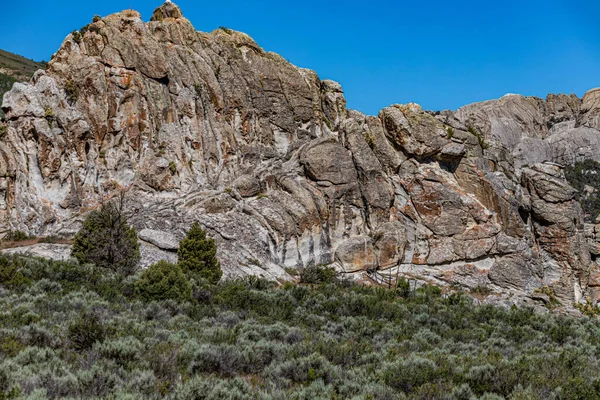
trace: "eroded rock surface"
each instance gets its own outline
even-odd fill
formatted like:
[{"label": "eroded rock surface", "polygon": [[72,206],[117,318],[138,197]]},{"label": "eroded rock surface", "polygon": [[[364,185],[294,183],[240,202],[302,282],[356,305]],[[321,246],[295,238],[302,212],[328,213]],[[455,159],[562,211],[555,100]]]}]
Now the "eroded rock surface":
[{"label": "eroded rock surface", "polygon": [[383,282],[397,276],[524,294],[550,290],[564,303],[597,297],[596,234],[584,229],[581,209],[559,165],[586,158],[600,159],[600,95],[593,89],[582,100],[573,95],[550,95],[546,100],[515,95],[439,113],[425,112],[417,104],[393,105],[370,117],[347,109],[341,86],[334,81],[320,80],[315,72],[294,66],[276,54],[263,51],[248,35],[223,28],[210,33],[197,32],[170,1],[155,11],[150,22],[143,22],[137,12],[124,11],[91,23],[79,36],[69,35],[51,61],[26,84],[18,84],[4,96],[2,107],[7,117],[7,132],[0,140],[0,235],[13,228],[36,234],[74,235],[86,213],[120,190],[128,189],[133,223],[140,232],[145,260],[175,259],[176,242],[196,219],[215,238],[227,277],[253,274],[281,280],[291,279],[286,270],[318,264],[333,264],[343,273]]}]

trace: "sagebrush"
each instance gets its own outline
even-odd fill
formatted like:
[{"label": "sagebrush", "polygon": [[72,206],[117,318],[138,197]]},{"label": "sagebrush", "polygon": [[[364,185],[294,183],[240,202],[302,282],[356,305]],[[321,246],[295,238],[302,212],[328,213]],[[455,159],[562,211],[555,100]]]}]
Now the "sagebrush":
[{"label": "sagebrush", "polygon": [[[202,284],[191,299],[179,303],[173,299],[147,302],[136,294],[135,283],[140,276],[126,277],[112,270],[73,261],[56,262],[32,258],[0,256],[3,269],[0,291],[0,391],[2,398],[12,398],[219,399],[595,399],[600,397],[600,323],[595,319],[536,313],[526,308],[505,309],[488,305],[477,305],[465,295],[444,296],[438,287],[428,286],[406,292],[403,285],[389,289],[338,283],[275,286],[257,278],[221,282],[216,285]],[[18,285],[6,286],[6,281],[21,281]]]}]

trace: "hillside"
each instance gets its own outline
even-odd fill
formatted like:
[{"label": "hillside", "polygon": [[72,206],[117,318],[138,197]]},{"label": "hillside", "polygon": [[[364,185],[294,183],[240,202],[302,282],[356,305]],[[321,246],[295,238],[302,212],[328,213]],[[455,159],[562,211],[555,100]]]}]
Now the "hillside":
[{"label": "hillside", "polygon": [[597,399],[600,395],[599,365],[600,323],[596,320],[537,313],[525,308],[506,309],[479,304],[462,295],[443,296],[438,288],[427,286],[414,290],[404,280],[398,289],[374,288],[339,282],[273,287],[272,283],[257,279],[231,281],[196,289],[194,301],[178,304],[172,300],[146,303],[133,295],[131,279],[123,279],[106,269],[69,262],[51,262],[39,259],[0,257],[0,399],[54,399],[59,398],[217,400],[329,400],[334,399],[377,400],[428,399],[446,400],[555,399],[572,400]]},{"label": "hillside", "polygon": [[39,69],[45,69],[46,63],[42,62],[36,62],[16,54],[11,53],[0,49],[0,69],[2,73],[11,75],[18,80],[27,80]]},{"label": "hillside", "polygon": [[[455,111],[430,112],[413,103],[390,105],[372,117],[347,108],[341,85],[264,50],[248,35],[224,27],[208,33],[197,31],[173,2],[165,2],[146,23],[137,11],[129,10],[96,19],[67,37],[45,70],[27,84],[16,83],[1,105],[8,118],[0,142],[0,237],[15,229],[34,235],[73,237],[86,213],[125,189],[138,236],[153,258],[172,259],[179,239],[195,220],[218,242],[218,255],[227,278],[255,275],[278,281],[292,281],[297,272],[314,265],[330,265],[351,281],[389,283],[403,277],[426,283],[499,293],[516,304],[595,304],[600,297],[600,225],[596,225],[597,199],[582,195],[566,181],[564,167],[588,160],[600,161],[600,89],[592,89],[583,96],[549,94],[545,99],[512,95],[463,107]],[[589,186],[581,176],[573,179],[581,189]]]},{"label": "hillside", "polygon": [[[14,82],[19,81],[28,81],[38,69],[45,69],[46,64],[44,63],[36,62],[23,57],[0,49],[0,99],[2,99],[4,93],[10,90]],[[0,119],[4,116],[2,110],[0,110]]]}]

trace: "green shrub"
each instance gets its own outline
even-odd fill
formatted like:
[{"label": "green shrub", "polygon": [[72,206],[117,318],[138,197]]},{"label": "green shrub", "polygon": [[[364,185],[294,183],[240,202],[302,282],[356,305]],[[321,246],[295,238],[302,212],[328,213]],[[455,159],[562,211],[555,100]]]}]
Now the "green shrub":
[{"label": "green shrub", "polygon": [[5,236],[3,240],[6,241],[11,241],[16,242],[23,241],[31,239],[35,239],[35,236],[31,236],[29,235],[25,232],[18,230],[10,230]]},{"label": "green shrub", "polygon": [[44,117],[48,122],[48,123],[51,128],[56,118],[54,112],[50,106],[46,105],[44,107]]},{"label": "green shrub", "polygon": [[73,40],[78,44],[80,43],[82,39],[82,35],[79,31],[75,30],[76,31],[72,31]]},{"label": "green shrub", "polygon": [[396,293],[400,296],[404,298],[408,298],[409,297],[411,293],[411,289],[410,282],[404,278],[399,278],[396,283]]},{"label": "green shrub", "polygon": [[105,337],[105,329],[97,315],[85,313],[76,320],[71,323],[68,328],[68,338],[71,344],[72,348],[78,351],[91,349],[96,342],[102,342]]},{"label": "green shrub", "polygon": [[76,84],[72,79],[68,79],[65,83],[65,91],[68,102],[72,104],[76,103],[79,97],[79,89]]},{"label": "green shrub", "polygon": [[203,89],[201,84],[195,84],[194,87],[195,92],[198,98],[202,98],[203,93]]},{"label": "green shrub", "polygon": [[105,204],[98,210],[89,213],[81,229],[75,236],[71,254],[75,258],[81,263],[92,263],[100,267],[114,270],[122,274],[127,275],[134,273],[138,267],[140,256],[137,234],[134,228],[128,225],[124,210],[123,199],[117,204],[112,202]]},{"label": "green shrub", "polygon": [[335,282],[338,274],[334,267],[319,265],[306,267],[300,271],[300,280],[302,283],[313,284],[319,284]]},{"label": "green shrub", "polygon": [[17,267],[9,258],[2,256],[0,259],[0,285],[10,289],[17,289],[25,287],[31,285],[31,280],[24,276],[17,268]]},{"label": "green shrub", "polygon": [[5,256],[14,270],[33,282],[25,288],[0,287],[0,394],[16,398],[211,399],[367,399],[372,400],[409,399],[600,399],[600,380],[595,372],[599,367],[600,321],[594,318],[538,313],[524,307],[508,309],[469,301],[467,295],[453,302],[432,286],[424,286],[401,298],[401,285],[388,287],[329,284],[296,285],[289,283],[280,288],[259,278],[227,280],[213,286],[200,281],[196,286],[206,293],[201,301],[178,302],[170,299],[148,303],[122,295],[134,277],[125,278],[111,270],[72,261],[54,261],[28,257]]},{"label": "green shrub", "polygon": [[136,294],[146,301],[159,301],[169,299],[179,301],[186,301],[191,299],[192,289],[191,285],[179,265],[169,263],[163,260],[157,263],[152,265],[146,269],[138,280],[134,284]]},{"label": "green shrub", "polygon": [[416,356],[412,356],[403,361],[395,361],[384,366],[382,372],[382,377],[385,383],[390,386],[401,390],[405,392],[409,392],[422,385],[433,380],[437,368],[435,363],[431,360]]},{"label": "green shrub", "polygon": [[8,126],[4,125],[0,125],[0,139],[7,134],[8,130]]},{"label": "green shrub", "polygon": [[137,362],[143,356],[142,343],[135,337],[128,335],[127,336],[119,337],[115,339],[108,339],[94,347],[102,356],[115,361],[119,365],[123,366]]},{"label": "green shrub", "polygon": [[468,132],[475,136],[481,149],[483,151],[489,148],[489,144],[485,141],[485,138],[483,134],[476,128],[472,125],[467,125],[467,128]]},{"label": "green shrub", "polygon": [[178,252],[179,261],[178,264],[182,270],[188,277],[197,281],[205,280],[213,284],[217,283],[222,276],[222,272],[219,260],[216,257],[217,248],[212,238],[207,237],[206,232],[201,227],[198,222],[195,222],[187,233],[185,238],[180,242]]},{"label": "green shrub", "polygon": [[[600,213],[600,163],[590,159],[587,159],[565,168],[565,176],[570,185],[578,190],[577,200],[579,201],[585,214],[585,218],[586,222],[593,223]],[[586,185],[592,188],[591,193],[584,193]]]}]

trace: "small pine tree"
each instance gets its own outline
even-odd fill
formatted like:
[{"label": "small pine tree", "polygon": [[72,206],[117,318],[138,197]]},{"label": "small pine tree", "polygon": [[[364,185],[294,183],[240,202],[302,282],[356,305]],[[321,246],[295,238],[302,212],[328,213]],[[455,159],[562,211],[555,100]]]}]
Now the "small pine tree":
[{"label": "small pine tree", "polygon": [[99,209],[89,213],[81,230],[75,235],[71,256],[77,259],[82,263],[93,263],[100,267],[111,269],[126,275],[132,274],[137,270],[140,258],[139,244],[136,230],[128,224],[123,211],[123,196],[119,203],[106,203]]},{"label": "small pine tree", "polygon": [[178,251],[179,265],[185,274],[190,278],[197,280],[203,279],[213,284],[217,284],[222,275],[220,263],[216,256],[217,249],[213,239],[207,236],[206,233],[196,221],[187,233],[185,238],[180,242]]},{"label": "small pine tree", "polygon": [[185,301],[190,299],[192,294],[192,288],[190,283],[185,275],[177,264],[173,264],[163,260],[157,263],[152,265],[146,269],[138,280],[134,284],[136,294],[146,301],[158,301],[170,299],[178,301]]}]

